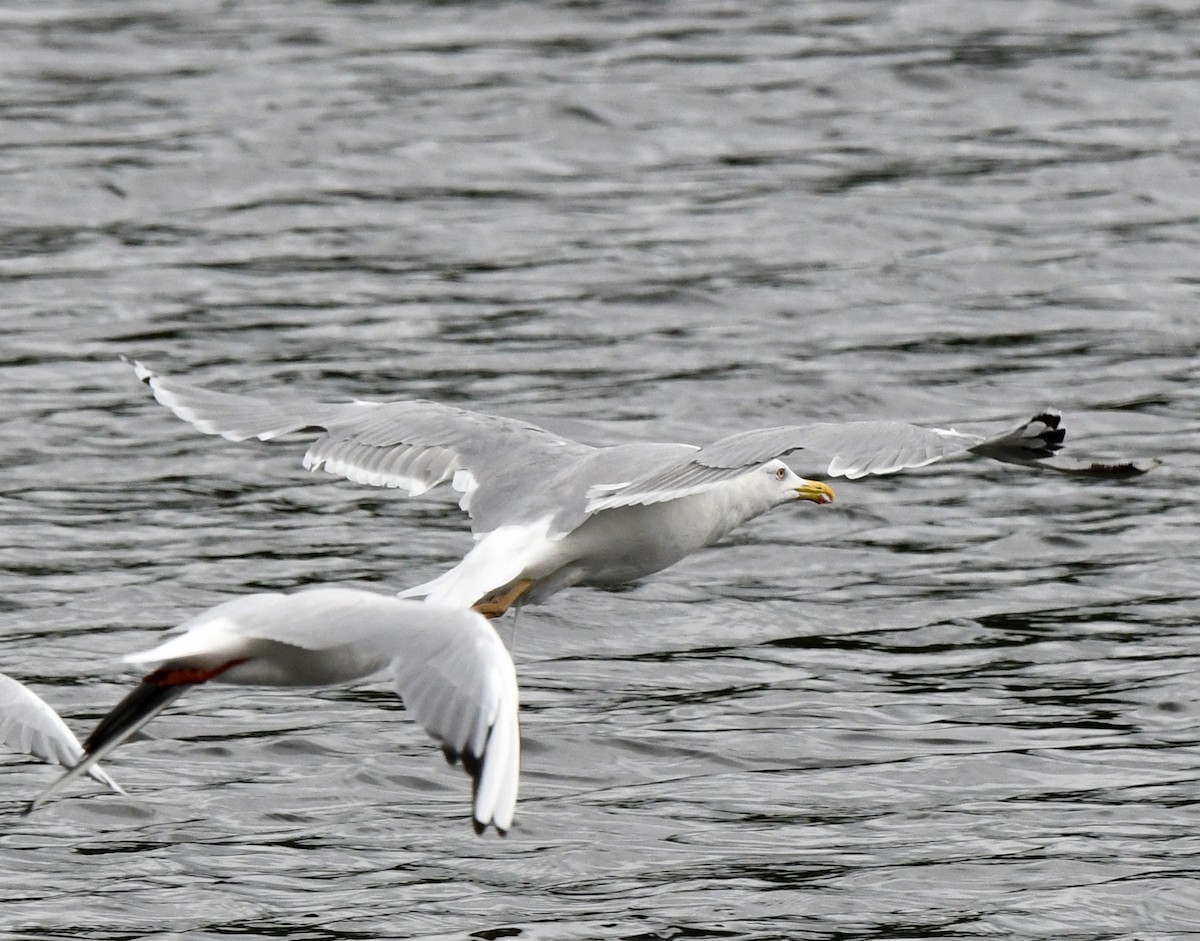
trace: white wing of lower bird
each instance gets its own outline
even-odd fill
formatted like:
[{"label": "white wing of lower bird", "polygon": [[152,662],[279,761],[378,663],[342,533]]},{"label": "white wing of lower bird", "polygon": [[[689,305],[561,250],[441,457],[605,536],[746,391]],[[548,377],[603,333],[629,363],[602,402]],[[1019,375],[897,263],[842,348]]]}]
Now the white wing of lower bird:
[{"label": "white wing of lower bird", "polygon": [[[27,687],[6,674],[0,674],[0,739],[10,749],[34,756],[45,762],[70,767],[77,765],[86,755],[78,740],[54,709]],[[90,776],[117,793],[125,793],[110,776],[96,765],[87,769]]]},{"label": "white wing of lower bird", "polygon": [[514,666],[504,645],[485,618],[469,610],[400,599],[354,588],[330,586],[309,589],[290,594],[254,594],[223,603],[181,625],[181,633],[149,650],[126,656],[129,663],[158,665],[99,724],[82,746],[87,756],[30,804],[31,812],[68,781],[91,768],[191,686],[208,681],[241,685],[320,686],[345,683],[391,669],[396,689],[411,714],[441,746],[449,762],[461,762],[473,781],[473,822],[477,833],[492,825],[502,834],[510,828],[515,809],[519,772],[518,689]]}]

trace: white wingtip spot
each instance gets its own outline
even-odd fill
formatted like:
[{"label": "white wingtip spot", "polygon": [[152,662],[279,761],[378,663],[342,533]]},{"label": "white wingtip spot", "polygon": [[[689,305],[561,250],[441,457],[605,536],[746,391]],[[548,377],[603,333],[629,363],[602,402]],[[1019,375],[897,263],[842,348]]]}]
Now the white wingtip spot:
[{"label": "white wingtip spot", "polygon": [[470,513],[472,500],[479,486],[477,478],[467,469],[457,469],[454,474],[452,480],[453,489],[463,494],[458,503],[460,507],[464,512]]}]

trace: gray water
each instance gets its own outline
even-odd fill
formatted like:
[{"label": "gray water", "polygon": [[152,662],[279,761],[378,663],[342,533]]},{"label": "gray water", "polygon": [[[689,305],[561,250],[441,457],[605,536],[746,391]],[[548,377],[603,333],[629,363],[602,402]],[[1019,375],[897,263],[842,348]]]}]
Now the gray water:
[{"label": "gray water", "polygon": [[682,564],[620,594],[573,589],[519,615],[513,643],[523,694],[524,773],[516,827],[506,840],[470,833],[465,777],[447,766],[382,683],[326,692],[196,689],[107,764],[134,797],[125,801],[86,785],[31,818],[17,812],[54,772],[18,756],[0,758],[0,937],[16,939],[226,938],[827,939],[974,938],[1171,940],[1200,934],[1200,682],[1197,351],[1200,346],[1200,8],[1190,3],[677,2],[287,3],[53,2],[0,9],[0,518],[0,668],[29,683],[84,732],[132,682],[117,657],[230,595],[341,580],[392,591],[444,571],[471,543],[451,494],[410,500],[301,470],[301,447],[206,439],[156,405],[116,356],[134,354],[167,371],[245,391],[288,385],[328,398],[423,396],[531,420],[596,444],[644,438],[704,442],[739,428],[823,419],[898,418],[974,430],[1006,427],[1049,403],[1063,408],[1077,453],[1158,455],[1166,464],[1141,480],[1083,482],[970,460],[836,487],[837,504],[778,509]]}]

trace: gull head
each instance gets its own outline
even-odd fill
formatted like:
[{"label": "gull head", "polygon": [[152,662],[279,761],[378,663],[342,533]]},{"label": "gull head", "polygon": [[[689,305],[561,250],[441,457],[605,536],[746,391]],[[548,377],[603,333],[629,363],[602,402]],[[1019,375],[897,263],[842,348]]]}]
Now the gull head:
[{"label": "gull head", "polygon": [[776,481],[781,502],[793,499],[812,501],[817,504],[831,503],[834,499],[834,491],[824,483],[805,479],[796,474],[780,460],[774,460],[763,465],[763,470]]}]

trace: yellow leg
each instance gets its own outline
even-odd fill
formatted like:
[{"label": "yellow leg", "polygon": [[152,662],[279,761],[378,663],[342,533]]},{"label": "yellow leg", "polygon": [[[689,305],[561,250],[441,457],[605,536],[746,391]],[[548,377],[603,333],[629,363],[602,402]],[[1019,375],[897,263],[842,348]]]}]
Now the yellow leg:
[{"label": "yellow leg", "polygon": [[493,595],[486,597],[475,603],[472,607],[475,611],[490,619],[498,618],[506,612],[534,583],[531,579],[521,578],[511,583],[508,587]]}]

